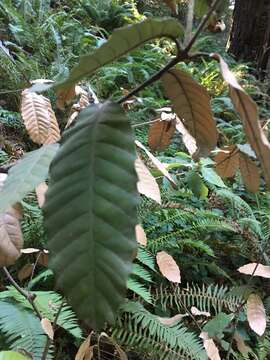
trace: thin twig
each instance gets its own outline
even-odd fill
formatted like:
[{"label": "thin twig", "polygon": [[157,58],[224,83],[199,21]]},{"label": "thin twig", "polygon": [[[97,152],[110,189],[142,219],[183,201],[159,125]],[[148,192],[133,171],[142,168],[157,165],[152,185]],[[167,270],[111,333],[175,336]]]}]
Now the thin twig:
[{"label": "thin twig", "polygon": [[203,29],[207,23],[212,14],[217,7],[221,1],[222,0],[215,0],[209,9],[209,10],[205,16],[204,16],[195,33],[187,45],[184,50],[184,52],[188,53],[192,47]]},{"label": "thin twig", "polygon": [[138,127],[139,127],[151,124],[157,122],[161,121],[160,120],[160,118],[152,120],[145,122],[141,123],[132,125],[133,128]]},{"label": "thin twig", "polygon": [[[65,300],[63,298],[56,314],[52,325],[53,330],[54,332],[57,326],[57,322],[64,304]],[[52,342],[52,340],[47,336],[46,344],[45,345],[42,355],[41,360],[46,360],[50,346]]]},{"label": "thin twig", "polygon": [[188,8],[186,20],[186,27],[184,43],[185,46],[190,42],[192,33],[194,17],[194,12],[195,0],[190,0],[188,6]]},{"label": "thin twig", "polygon": [[19,92],[23,91],[25,88],[23,89],[9,90],[0,90],[0,95],[5,94]]},{"label": "thin twig", "polygon": [[23,289],[19,285],[14,279],[5,266],[4,268],[3,266],[3,271],[4,271],[7,277],[11,283],[17,290],[22,295],[26,298],[32,307],[36,314],[41,321],[42,317],[42,316],[37,307],[34,301],[36,296],[32,293]]}]

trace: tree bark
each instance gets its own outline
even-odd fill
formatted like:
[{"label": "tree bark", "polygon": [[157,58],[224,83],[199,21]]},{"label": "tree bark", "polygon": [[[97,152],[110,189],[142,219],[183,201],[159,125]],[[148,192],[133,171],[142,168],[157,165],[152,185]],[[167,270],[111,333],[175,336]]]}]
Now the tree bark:
[{"label": "tree bark", "polygon": [[270,69],[270,53],[269,49],[270,43],[270,0],[236,0],[233,17],[233,24],[230,37],[230,42],[229,51],[238,61],[239,59],[256,63],[258,71],[262,73]]}]

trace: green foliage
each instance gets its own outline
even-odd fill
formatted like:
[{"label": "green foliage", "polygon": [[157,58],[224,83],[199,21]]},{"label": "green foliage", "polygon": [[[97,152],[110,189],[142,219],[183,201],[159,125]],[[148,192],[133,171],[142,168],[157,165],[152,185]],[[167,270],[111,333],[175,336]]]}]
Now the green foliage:
[{"label": "green foliage", "polygon": [[0,360],[26,360],[27,358],[21,354],[17,352],[9,351],[1,351],[0,354]]},{"label": "green foliage", "polygon": [[33,190],[38,185],[47,178],[49,166],[58,149],[58,144],[43,145],[41,148],[28,153],[16,165],[12,167],[1,191],[1,198],[0,211],[3,212],[10,206],[23,199],[27,193]]},{"label": "green foliage", "polygon": [[[62,145],[51,166],[51,180],[44,209],[45,219],[45,225],[48,235],[48,247],[51,252],[50,267],[56,272],[57,286],[63,290],[69,301],[82,319],[91,323],[93,327],[101,327],[105,321],[113,322],[115,310],[123,300],[123,295],[128,275],[131,271],[132,261],[132,255],[136,248],[134,229],[136,224],[136,209],[137,201],[135,172],[134,168],[135,154],[131,129],[119,105],[108,103],[102,105],[93,105],[81,113],[75,125],[65,132]],[[66,192],[67,187],[71,190]]]},{"label": "green foliage", "polygon": [[[1,300],[0,305],[1,316],[0,321],[0,331],[5,337],[6,342],[11,350],[17,350],[22,349],[31,354],[34,360],[40,360],[46,343],[46,336],[41,326],[40,321],[32,312],[21,305],[17,304],[13,301]],[[49,354],[47,358],[52,359],[52,354]]]}]

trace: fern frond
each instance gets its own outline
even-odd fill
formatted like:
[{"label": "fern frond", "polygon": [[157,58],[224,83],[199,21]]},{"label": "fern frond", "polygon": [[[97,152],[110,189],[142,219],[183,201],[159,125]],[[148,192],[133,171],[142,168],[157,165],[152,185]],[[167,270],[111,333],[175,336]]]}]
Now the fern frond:
[{"label": "fern frond", "polygon": [[216,194],[219,198],[225,202],[229,203],[234,211],[235,217],[239,218],[244,215],[247,217],[255,218],[253,212],[251,208],[242,198],[230,191],[226,189],[219,189],[221,190],[216,190]]},{"label": "fern frond", "polygon": [[144,265],[155,272],[155,259],[154,257],[149,251],[142,247],[141,246],[138,250],[137,257],[136,259]]},{"label": "fern frond", "polygon": [[148,353],[148,359],[154,360],[157,359],[163,360],[168,359],[172,360],[181,359],[185,359],[203,360],[207,359],[206,354],[198,337],[194,334],[190,332],[181,324],[177,324],[172,326],[168,326],[161,323],[157,317],[146,310],[140,303],[129,302],[122,307],[123,314],[122,319],[118,319],[117,325],[114,327],[112,335],[119,342],[128,347],[134,348],[139,353]]},{"label": "fern frond", "polygon": [[[54,321],[55,316],[61,304],[62,300],[61,296],[55,292],[51,291],[34,291],[33,294],[36,295],[35,300],[35,304],[42,316],[47,318],[51,321]],[[77,319],[73,311],[70,306],[65,303],[62,308],[56,324],[64,329],[76,338],[82,338],[82,333],[77,321]],[[11,298],[18,302],[20,305],[27,309],[32,309],[30,304],[14,287],[10,286],[7,291],[1,292],[1,298],[7,299]]]},{"label": "fern frond", "polygon": [[151,273],[142,266],[134,262],[132,270],[132,275],[137,277],[147,282],[152,282],[152,278]]},{"label": "fern frond", "polygon": [[186,308],[190,309],[193,305],[202,311],[204,311],[217,314],[223,310],[235,311],[241,303],[243,301],[242,297],[238,296],[230,295],[226,296],[229,289],[226,287],[217,285],[213,285],[207,286],[204,284],[200,287],[197,285],[192,284],[192,285],[187,284],[186,288],[182,288],[179,286],[174,286],[174,288],[166,289],[168,288],[160,287],[156,292],[156,299],[160,301],[164,309],[171,309],[175,308],[181,311]]},{"label": "fern frond", "polygon": [[140,282],[132,276],[130,276],[127,283],[127,288],[139,296],[148,303],[150,303],[151,304],[153,300],[152,301],[152,296],[149,290],[144,284]]},{"label": "fern frond", "polygon": [[[11,350],[24,350],[31,355],[34,360],[40,360],[46,343],[46,336],[41,326],[40,321],[31,311],[21,305],[11,300],[0,300],[0,330],[9,345]],[[52,359],[52,351],[51,350],[46,359]]]}]

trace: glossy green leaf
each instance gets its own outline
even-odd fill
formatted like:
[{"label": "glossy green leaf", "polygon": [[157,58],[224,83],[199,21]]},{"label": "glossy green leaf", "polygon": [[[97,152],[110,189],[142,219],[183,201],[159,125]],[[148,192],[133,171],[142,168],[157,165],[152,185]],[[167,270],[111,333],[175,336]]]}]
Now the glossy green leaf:
[{"label": "glossy green leaf", "polygon": [[138,203],[138,197],[136,187],[137,178],[134,167],[136,157],[133,137],[130,125],[123,111],[119,105],[108,102],[102,105],[92,105],[81,112],[76,121],[75,125],[65,132],[61,147],[54,160],[51,167],[49,186],[44,207],[45,221],[45,226],[48,236],[48,247],[50,251],[50,266],[55,273],[57,287],[61,289],[80,318],[90,324],[92,328],[98,328],[103,326],[105,321],[113,323],[115,312],[124,298],[128,277],[132,269],[132,260],[137,247],[135,235],[136,215],[136,207]]},{"label": "glossy green leaf", "polygon": [[13,351],[1,351],[0,354],[0,360],[25,360],[29,359],[29,358],[22,355],[21,353]]},{"label": "glossy green leaf", "polygon": [[49,145],[45,145],[38,149],[28,153],[15,165],[10,170],[8,176],[4,183],[3,187],[0,192],[0,213],[5,211],[9,207],[20,201],[31,191],[38,185],[47,178],[50,164],[58,149],[59,145],[57,144],[51,144]]},{"label": "glossy green leaf", "polygon": [[213,185],[220,187],[226,188],[226,186],[221,178],[212,168],[206,167],[202,167],[202,168],[201,172],[203,177],[205,181]]},{"label": "glossy green leaf", "polygon": [[196,196],[199,198],[206,198],[208,195],[208,189],[205,185],[199,174],[194,171],[190,171],[187,175],[187,182],[189,187],[194,194]]},{"label": "glossy green leaf", "polygon": [[[132,50],[153,39],[163,37],[167,37],[175,40],[182,36],[184,32],[183,28],[179,22],[174,19],[167,18],[163,19],[155,19],[151,18],[142,22],[118,29],[114,31],[106,43],[105,43],[92,53],[81,57],[78,65],[73,68],[68,78],[63,82],[55,85],[58,88],[70,87],[71,85],[76,83],[84,77],[92,75],[97,69],[114,61],[126,54]],[[37,84],[39,86],[34,86],[31,91],[43,91],[53,86],[54,85]]]}]

